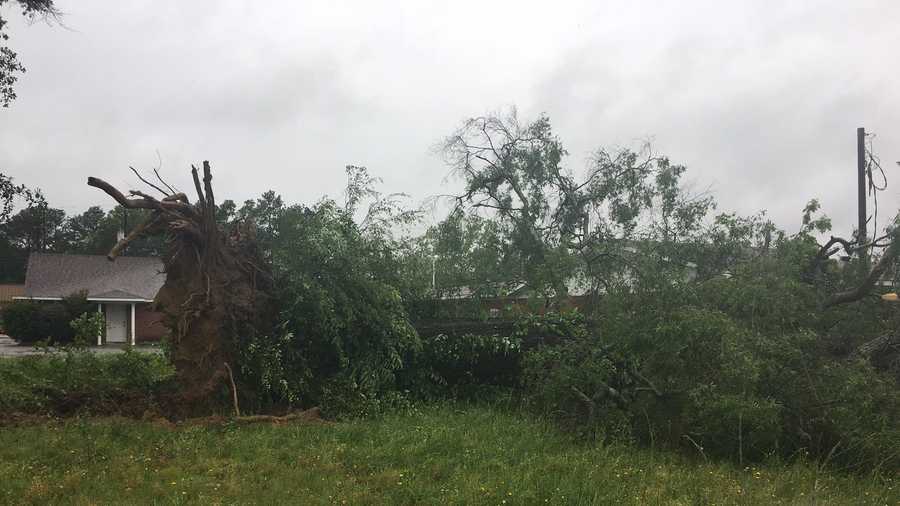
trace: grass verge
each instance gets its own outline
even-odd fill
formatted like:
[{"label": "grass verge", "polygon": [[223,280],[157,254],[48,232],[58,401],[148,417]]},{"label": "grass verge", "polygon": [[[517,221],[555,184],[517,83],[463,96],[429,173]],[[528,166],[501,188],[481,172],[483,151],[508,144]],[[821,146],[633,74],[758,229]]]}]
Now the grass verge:
[{"label": "grass verge", "polygon": [[0,428],[0,502],[15,504],[535,504],[849,504],[900,505],[900,483],[896,476],[845,476],[820,471],[812,462],[740,468],[728,464],[696,462],[678,455],[622,446],[588,446],[577,443],[549,426],[486,407],[431,406],[408,414],[333,424],[170,426],[119,418],[77,418],[34,426]]}]

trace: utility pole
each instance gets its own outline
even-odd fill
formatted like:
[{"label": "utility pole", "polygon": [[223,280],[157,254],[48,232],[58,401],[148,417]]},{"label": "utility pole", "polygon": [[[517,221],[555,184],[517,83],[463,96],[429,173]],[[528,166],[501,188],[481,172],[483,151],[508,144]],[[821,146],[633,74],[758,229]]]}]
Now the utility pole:
[{"label": "utility pole", "polygon": [[433,253],[432,258],[432,291],[436,293],[436,261],[437,255]]},{"label": "utility pole", "polygon": [[[868,241],[867,226],[866,193],[866,162],[865,139],[865,130],[862,126],[857,129],[857,150],[858,202],[858,223],[857,246],[863,246]],[[868,275],[868,262],[869,256],[866,248],[859,249],[860,267],[863,276]]]}]

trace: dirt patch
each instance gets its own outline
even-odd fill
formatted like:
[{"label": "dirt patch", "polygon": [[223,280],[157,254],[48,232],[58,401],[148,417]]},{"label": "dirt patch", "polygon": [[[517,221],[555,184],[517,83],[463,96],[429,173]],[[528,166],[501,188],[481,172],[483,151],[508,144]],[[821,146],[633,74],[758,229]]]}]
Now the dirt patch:
[{"label": "dirt patch", "polygon": [[[257,423],[262,424],[281,425],[291,423],[299,423],[330,424],[334,422],[323,419],[319,408],[315,407],[307,410],[289,413],[282,415],[252,415],[236,417],[219,415],[215,415],[175,420],[165,417],[158,410],[144,410],[139,416],[134,409],[117,413],[101,413],[86,411],[82,411],[76,414],[95,420],[129,422],[137,420],[148,423],[158,428],[170,430],[191,426],[217,427],[232,423],[245,425]],[[57,414],[38,414],[14,412],[0,414],[0,427],[9,427],[43,425],[59,422],[72,417],[73,413],[68,416]]]},{"label": "dirt patch", "polygon": [[33,414],[12,412],[14,413],[4,413],[0,414],[0,427],[17,427],[22,426],[45,425],[57,421],[59,418],[46,414]]}]

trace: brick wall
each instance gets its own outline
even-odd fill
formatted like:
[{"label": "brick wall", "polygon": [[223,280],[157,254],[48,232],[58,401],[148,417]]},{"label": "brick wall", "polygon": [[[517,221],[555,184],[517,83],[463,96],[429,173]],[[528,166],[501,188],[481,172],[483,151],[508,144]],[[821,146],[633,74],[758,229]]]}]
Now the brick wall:
[{"label": "brick wall", "polygon": [[0,284],[0,304],[12,301],[13,297],[22,296],[24,295],[24,284]]},{"label": "brick wall", "polygon": [[136,342],[153,342],[158,341],[164,337],[168,331],[162,321],[162,314],[152,310],[150,304],[139,304],[136,308],[135,314]]}]

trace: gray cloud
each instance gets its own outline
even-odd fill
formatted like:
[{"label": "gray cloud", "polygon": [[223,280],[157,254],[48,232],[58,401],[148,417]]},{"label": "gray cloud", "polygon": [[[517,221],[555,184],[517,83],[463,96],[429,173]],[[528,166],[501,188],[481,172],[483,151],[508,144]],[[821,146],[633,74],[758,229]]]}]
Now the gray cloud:
[{"label": "gray cloud", "polygon": [[[107,200],[83,184],[88,174],[125,186],[137,186],[126,166],[154,167],[159,149],[166,177],[186,188],[188,164],[207,158],[213,162],[220,195],[242,201],[272,187],[293,202],[309,202],[341,192],[345,163],[365,164],[385,179],[386,190],[407,192],[417,199],[453,190],[453,181],[443,184],[446,168],[429,149],[464,118],[516,103],[524,117],[546,111],[572,154],[568,163],[578,169],[595,147],[631,146],[650,137],[658,151],[689,167],[688,177],[696,188],[711,187],[724,209],[748,213],[765,208],[783,226],[795,228],[804,201],[817,195],[843,232],[854,222],[855,127],[864,126],[878,134],[876,145],[892,180],[900,184],[894,160],[900,159],[900,74],[893,62],[900,35],[894,26],[900,12],[897,2],[737,2],[535,3],[454,2],[437,8],[420,3],[246,4],[239,2],[60,2],[69,30],[40,24],[27,26],[11,15],[12,43],[29,69],[18,85],[19,100],[0,114],[0,169],[26,184],[42,187],[54,204],[74,213]],[[900,205],[897,191],[892,186],[880,200],[885,217]]]}]

